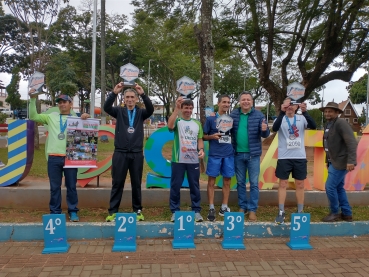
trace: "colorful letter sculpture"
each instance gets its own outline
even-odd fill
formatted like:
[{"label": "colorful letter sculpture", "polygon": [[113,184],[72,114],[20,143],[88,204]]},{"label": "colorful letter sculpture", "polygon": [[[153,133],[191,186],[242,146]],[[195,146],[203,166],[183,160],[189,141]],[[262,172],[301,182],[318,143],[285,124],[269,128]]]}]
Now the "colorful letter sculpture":
[{"label": "colorful letter sculpture", "polygon": [[18,120],[12,120],[8,125],[8,161],[6,166],[0,169],[0,186],[8,186],[16,183],[24,179],[28,174],[31,168],[33,160],[34,152],[34,121]]},{"label": "colorful letter sculpture", "polygon": [[246,249],[244,243],[243,244],[244,222],[244,213],[238,212],[229,212],[225,214],[224,221],[223,237],[222,246],[225,249]]},{"label": "colorful letter sculpture", "polygon": [[312,249],[312,247],[309,243],[310,233],[310,214],[308,213],[294,213],[290,215],[292,216],[291,217],[291,218],[290,241],[286,244],[293,250],[301,250]]},{"label": "colorful letter sculpture", "polygon": [[195,212],[193,211],[189,212],[185,212],[177,211],[176,213],[175,211],[174,233],[174,238],[172,242],[172,247],[175,249],[191,248],[195,248],[194,239],[194,224]]},{"label": "colorful letter sculpture", "polygon": [[67,243],[66,232],[66,218],[65,214],[48,214],[43,216],[44,242],[44,248],[41,254],[66,253],[71,246]]}]

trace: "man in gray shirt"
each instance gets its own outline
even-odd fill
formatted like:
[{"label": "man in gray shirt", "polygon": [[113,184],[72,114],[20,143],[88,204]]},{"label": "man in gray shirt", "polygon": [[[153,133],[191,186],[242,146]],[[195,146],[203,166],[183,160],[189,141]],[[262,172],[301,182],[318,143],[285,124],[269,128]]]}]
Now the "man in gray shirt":
[{"label": "man in gray shirt", "polygon": [[[297,210],[299,213],[303,211],[304,199],[304,181],[307,175],[307,164],[304,140],[305,129],[316,129],[316,124],[307,112],[306,102],[299,104],[291,102],[291,98],[286,98],[281,106],[280,114],[275,121],[272,128],[274,132],[278,132],[278,159],[275,176],[280,179],[279,183],[278,194],[279,211],[275,221],[278,224],[283,224],[285,219],[284,205],[286,197],[286,188],[287,188],[289,176],[292,172],[292,176],[295,180],[297,205]],[[299,107],[301,109],[302,115],[296,114]]]}]

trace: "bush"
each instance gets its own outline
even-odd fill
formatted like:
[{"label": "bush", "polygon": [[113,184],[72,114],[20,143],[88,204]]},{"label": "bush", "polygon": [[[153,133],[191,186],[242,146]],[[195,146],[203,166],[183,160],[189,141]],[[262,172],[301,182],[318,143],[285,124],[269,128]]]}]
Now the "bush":
[{"label": "bush", "polygon": [[6,120],[8,116],[7,115],[0,112],[0,124],[2,124],[6,123]]}]

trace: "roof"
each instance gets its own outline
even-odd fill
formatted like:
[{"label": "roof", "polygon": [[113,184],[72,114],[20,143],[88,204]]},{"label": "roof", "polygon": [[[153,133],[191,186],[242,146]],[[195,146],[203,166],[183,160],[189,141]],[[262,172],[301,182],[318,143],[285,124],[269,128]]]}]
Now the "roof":
[{"label": "roof", "polygon": [[353,104],[350,99],[349,97],[347,100],[343,101],[342,102],[338,104],[338,107],[343,111],[344,111],[349,103],[351,104],[351,106],[355,113],[358,118],[359,116]]}]

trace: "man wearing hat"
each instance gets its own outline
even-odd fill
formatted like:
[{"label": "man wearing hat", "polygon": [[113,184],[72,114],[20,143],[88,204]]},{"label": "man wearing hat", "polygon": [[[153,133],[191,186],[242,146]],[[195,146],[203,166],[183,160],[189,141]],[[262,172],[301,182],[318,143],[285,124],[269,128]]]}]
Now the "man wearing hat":
[{"label": "man wearing hat", "polygon": [[[323,146],[326,153],[326,160],[328,171],[328,177],[326,181],[325,187],[330,207],[330,214],[323,218],[323,222],[330,222],[337,221],[341,219],[347,221],[352,221],[352,210],[349,204],[344,186],[345,177],[348,171],[353,171],[356,164],[356,156],[357,142],[353,134],[353,131],[347,121],[338,117],[343,111],[339,108],[337,103],[333,102],[329,102],[325,107],[319,108],[322,111],[327,122],[324,128],[323,142]],[[341,214],[339,214],[339,209],[341,209]]]},{"label": "man wearing hat", "polygon": [[[60,113],[61,114],[50,113],[52,114],[38,114],[36,108],[36,95],[34,95],[35,89],[31,89],[29,92],[30,97],[29,112],[29,118],[34,121],[48,125],[48,130],[49,142],[46,149],[46,152],[48,156],[48,173],[50,185],[50,199],[49,206],[51,214],[61,214],[61,188],[63,173],[65,177],[65,185],[67,189],[67,204],[70,221],[78,222],[79,218],[77,212],[79,211],[78,207],[78,197],[76,188],[77,178],[77,168],[64,168],[66,152],[66,144],[67,130],[66,132],[67,117],[71,115],[71,110],[73,105],[71,97],[67,95],[59,95],[56,99]],[[81,114],[81,119],[86,119],[90,117],[87,113]]]}]

